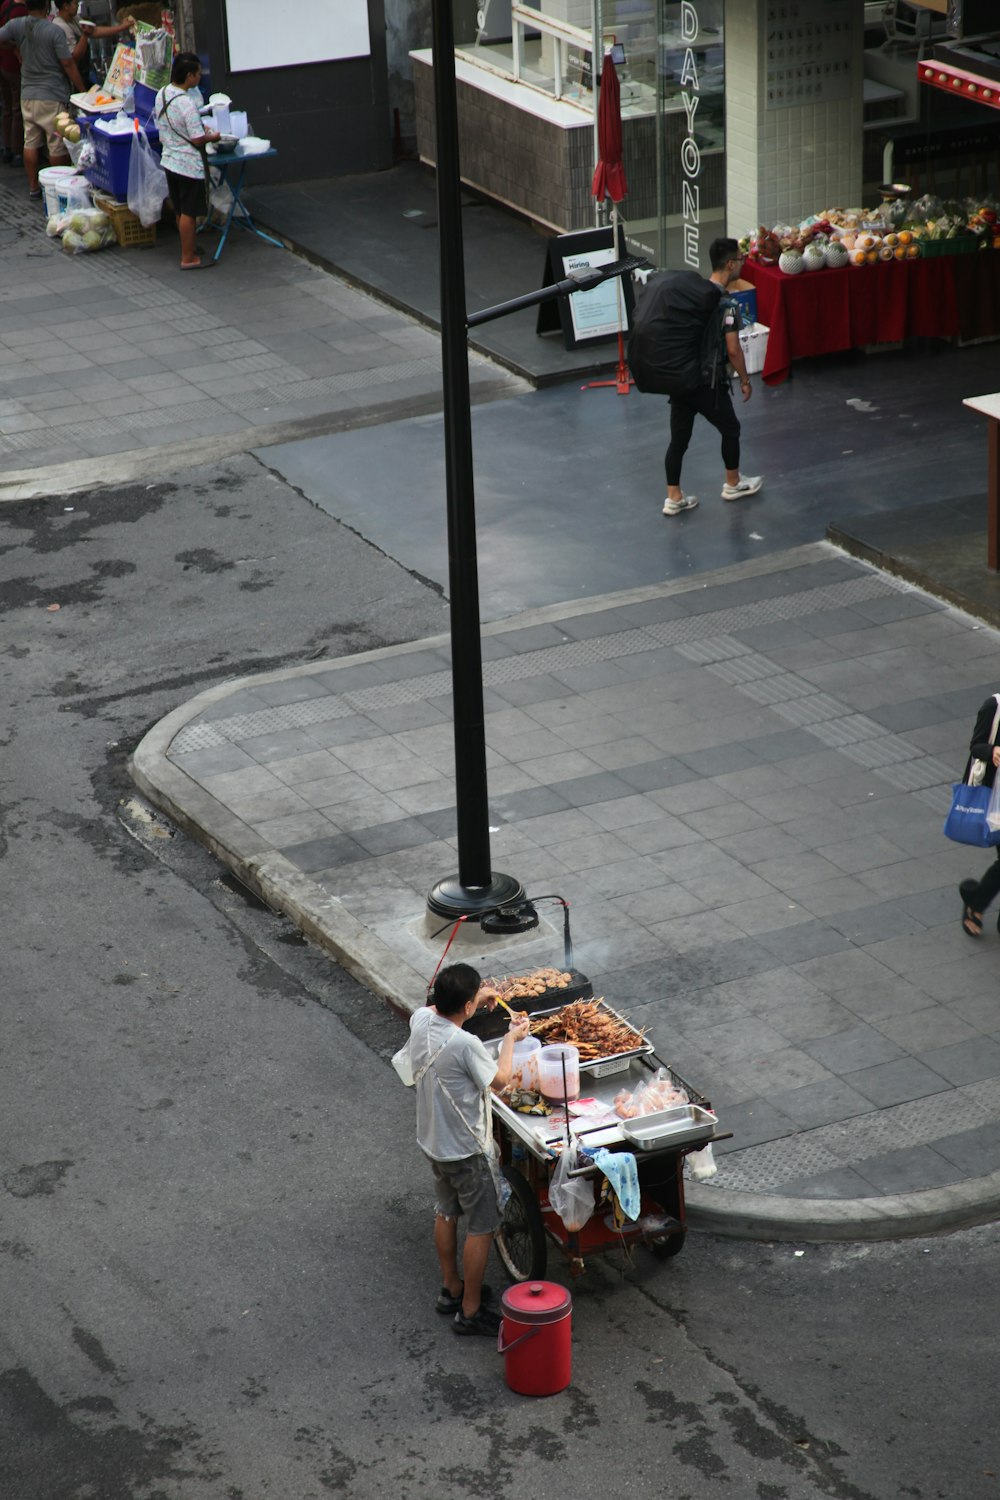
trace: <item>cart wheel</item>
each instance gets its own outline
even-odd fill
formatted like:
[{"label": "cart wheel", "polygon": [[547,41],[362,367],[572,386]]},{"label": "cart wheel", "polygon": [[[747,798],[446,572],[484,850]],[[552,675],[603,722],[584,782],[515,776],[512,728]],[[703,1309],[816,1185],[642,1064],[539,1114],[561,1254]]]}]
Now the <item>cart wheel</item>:
[{"label": "cart wheel", "polygon": [[544,1277],[547,1261],[547,1243],[542,1215],[530,1185],[520,1171],[510,1165],[503,1165],[503,1174],[512,1189],[496,1239],[496,1247],[501,1260],[512,1279],[519,1282]]},{"label": "cart wheel", "polygon": [[656,1239],[649,1239],[646,1243],[653,1254],[660,1259],[672,1258],[679,1254],[684,1246],[686,1238],[686,1231],[682,1230]]}]

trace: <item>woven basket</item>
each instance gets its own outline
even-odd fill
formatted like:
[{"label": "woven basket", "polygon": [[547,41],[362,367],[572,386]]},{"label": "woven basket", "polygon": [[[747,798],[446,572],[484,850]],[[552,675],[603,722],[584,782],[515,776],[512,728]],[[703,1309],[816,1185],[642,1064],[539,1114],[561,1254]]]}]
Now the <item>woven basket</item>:
[{"label": "woven basket", "polygon": [[95,192],[93,196],[95,206],[107,215],[110,220],[118,245],[124,248],[155,246],[157,226],[144,227],[138,217],[129,209],[127,205]]}]

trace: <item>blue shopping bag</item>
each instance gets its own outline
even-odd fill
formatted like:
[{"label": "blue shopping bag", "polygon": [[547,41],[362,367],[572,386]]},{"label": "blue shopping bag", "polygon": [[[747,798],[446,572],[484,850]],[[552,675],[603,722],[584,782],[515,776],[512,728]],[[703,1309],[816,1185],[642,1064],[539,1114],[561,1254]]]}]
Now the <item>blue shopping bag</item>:
[{"label": "blue shopping bag", "polygon": [[985,785],[971,786],[964,782],[953,785],[952,805],[944,825],[944,833],[950,840],[980,848],[986,848],[1000,845],[1000,829],[994,830],[989,827],[986,816],[991,796],[991,789]]}]

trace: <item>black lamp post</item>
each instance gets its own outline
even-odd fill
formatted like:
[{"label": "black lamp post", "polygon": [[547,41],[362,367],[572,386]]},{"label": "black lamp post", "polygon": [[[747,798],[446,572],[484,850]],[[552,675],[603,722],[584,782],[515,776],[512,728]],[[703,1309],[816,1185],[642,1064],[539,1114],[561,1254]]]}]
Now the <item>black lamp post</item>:
[{"label": "black lamp post", "polygon": [[501,930],[518,930],[538,920],[525,903],[525,888],[515,877],[492,871],[490,851],[468,357],[467,329],[550,299],[590,289],[611,277],[624,275],[647,262],[630,256],[595,269],[584,269],[556,283],[468,316],[466,310],[453,15],[453,0],[432,0],[437,186],[440,259],[440,297],[446,478],[458,852],[459,871],[435,883],[426,900],[430,911],[445,918],[478,917],[504,907]]},{"label": "black lamp post", "polygon": [[432,0],[437,182],[440,256],[441,328],[446,476],[458,852],[459,872],[437,882],[428,895],[428,909],[443,917],[475,916],[501,905],[518,904],[524,897],[524,886],[513,876],[492,872],[490,853],[470,401],[452,0]]}]

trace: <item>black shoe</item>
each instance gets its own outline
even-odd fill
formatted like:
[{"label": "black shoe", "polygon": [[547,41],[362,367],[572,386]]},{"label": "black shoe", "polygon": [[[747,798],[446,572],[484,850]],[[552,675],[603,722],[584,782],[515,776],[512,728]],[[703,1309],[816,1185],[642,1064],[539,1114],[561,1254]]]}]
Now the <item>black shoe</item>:
[{"label": "black shoe", "polygon": [[[454,1314],[461,1311],[464,1289],[463,1283],[463,1291],[453,1297],[443,1286],[435,1304],[436,1310],[443,1314]],[[489,1304],[493,1299],[493,1290],[484,1283],[481,1288],[481,1304]]]},{"label": "black shoe", "polygon": [[496,1338],[502,1325],[502,1319],[499,1313],[488,1307],[481,1306],[472,1316],[467,1317],[460,1311],[455,1314],[452,1330],[459,1335],[471,1335],[480,1334]]}]

